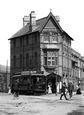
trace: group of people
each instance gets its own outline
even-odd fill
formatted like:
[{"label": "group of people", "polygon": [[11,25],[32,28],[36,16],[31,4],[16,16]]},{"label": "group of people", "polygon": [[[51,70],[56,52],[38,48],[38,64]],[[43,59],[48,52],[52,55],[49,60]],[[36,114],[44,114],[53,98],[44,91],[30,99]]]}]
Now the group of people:
[{"label": "group of people", "polygon": [[[71,99],[72,95],[74,87],[72,83],[69,83],[68,87],[67,88],[65,81],[62,86],[61,91],[60,100],[62,100],[63,95],[67,101],[68,100],[67,95],[68,92]],[[14,85],[12,86],[14,95],[14,99],[19,97],[19,91],[18,93],[19,86],[18,81],[15,81]],[[79,83],[77,86],[76,94],[81,94],[81,90],[80,85]],[[51,94],[52,93],[52,89],[50,84],[48,84],[48,93]],[[11,94],[11,88],[9,84],[9,89],[8,94]]]},{"label": "group of people", "polygon": [[[68,92],[71,99],[74,87],[72,83],[69,83],[68,87],[67,88],[65,81],[62,86],[61,91],[60,100],[62,100],[63,95],[67,101],[68,99],[66,95],[67,95],[67,91]],[[81,91],[80,84],[78,84],[76,92],[76,94],[81,94]]]}]

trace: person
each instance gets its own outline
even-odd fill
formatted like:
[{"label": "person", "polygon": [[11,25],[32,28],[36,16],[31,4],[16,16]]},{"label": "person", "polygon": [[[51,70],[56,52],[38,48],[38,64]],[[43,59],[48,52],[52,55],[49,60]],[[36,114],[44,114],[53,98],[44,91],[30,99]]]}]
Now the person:
[{"label": "person", "polygon": [[60,100],[62,100],[62,96],[64,96],[66,100],[68,100],[65,93],[67,88],[66,85],[65,81],[62,86],[61,93]]},{"label": "person", "polygon": [[10,83],[8,89],[8,94],[11,94],[11,88]]},{"label": "person", "polygon": [[69,83],[68,88],[68,90],[70,98],[72,97],[72,93],[74,88],[72,83]]},{"label": "person", "polygon": [[51,94],[52,92],[51,86],[52,85],[48,84],[48,93]]},{"label": "person", "polygon": [[14,86],[14,99],[17,98],[18,100],[19,94],[18,89],[19,91],[19,86],[18,81],[15,81]]},{"label": "person", "polygon": [[81,92],[80,83],[79,85],[78,83],[77,88],[76,94],[83,94]]}]

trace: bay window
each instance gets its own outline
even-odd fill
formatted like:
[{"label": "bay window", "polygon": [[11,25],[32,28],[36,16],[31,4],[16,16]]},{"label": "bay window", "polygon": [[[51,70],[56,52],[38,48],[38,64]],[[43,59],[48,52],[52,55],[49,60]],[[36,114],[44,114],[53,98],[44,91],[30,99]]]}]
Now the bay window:
[{"label": "bay window", "polygon": [[56,51],[46,51],[48,52],[44,52],[44,65],[50,66],[54,66],[58,64],[58,56]]}]

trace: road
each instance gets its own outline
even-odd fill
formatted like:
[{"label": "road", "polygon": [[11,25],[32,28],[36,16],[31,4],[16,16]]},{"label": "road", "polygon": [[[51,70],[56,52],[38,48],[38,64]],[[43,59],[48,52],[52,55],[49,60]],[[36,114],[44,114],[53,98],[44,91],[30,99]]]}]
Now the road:
[{"label": "road", "polygon": [[59,101],[60,95],[57,95],[57,96],[54,94],[39,96],[27,96],[21,95],[20,94],[19,99],[13,99],[13,95],[9,95],[5,93],[0,93],[0,115],[84,115],[84,93],[83,93],[80,95],[78,95],[74,94],[72,98],[73,99],[65,100],[64,97],[61,101],[60,99]]}]

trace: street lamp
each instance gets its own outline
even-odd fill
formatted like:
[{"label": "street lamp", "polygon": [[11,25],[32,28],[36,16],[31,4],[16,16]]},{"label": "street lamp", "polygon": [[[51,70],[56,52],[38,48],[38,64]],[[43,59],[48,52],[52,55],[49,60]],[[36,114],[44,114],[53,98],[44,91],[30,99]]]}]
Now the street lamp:
[{"label": "street lamp", "polygon": [[57,94],[57,77],[58,73],[57,75],[57,69],[56,72],[56,96]]},{"label": "street lamp", "polygon": [[56,73],[56,96],[57,94],[57,71]]}]

